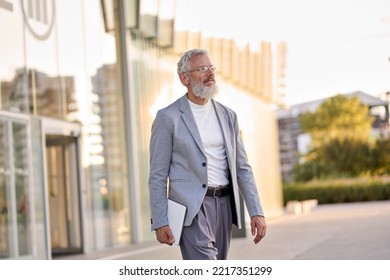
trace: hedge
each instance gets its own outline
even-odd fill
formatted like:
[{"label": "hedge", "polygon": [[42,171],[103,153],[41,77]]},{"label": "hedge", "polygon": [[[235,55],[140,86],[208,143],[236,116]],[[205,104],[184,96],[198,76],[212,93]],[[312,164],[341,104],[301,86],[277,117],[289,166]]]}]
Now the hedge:
[{"label": "hedge", "polygon": [[284,204],[286,205],[288,201],[295,201],[293,200],[301,201],[311,199],[317,199],[319,204],[343,203],[352,202],[373,201],[390,200],[390,181],[387,177],[383,179],[353,179],[324,181],[315,181],[311,182],[286,184],[283,186],[284,200]]}]

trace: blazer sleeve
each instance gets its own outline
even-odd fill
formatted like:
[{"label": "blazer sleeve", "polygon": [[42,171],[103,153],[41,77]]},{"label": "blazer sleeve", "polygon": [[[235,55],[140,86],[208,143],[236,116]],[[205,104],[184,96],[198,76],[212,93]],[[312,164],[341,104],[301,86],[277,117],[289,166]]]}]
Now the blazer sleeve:
[{"label": "blazer sleeve", "polygon": [[152,125],[150,145],[150,163],[149,186],[151,217],[151,229],[154,230],[163,226],[168,225],[167,210],[167,183],[172,151],[172,132],[168,129],[167,122],[163,111],[160,110],[157,114],[155,119]]}]

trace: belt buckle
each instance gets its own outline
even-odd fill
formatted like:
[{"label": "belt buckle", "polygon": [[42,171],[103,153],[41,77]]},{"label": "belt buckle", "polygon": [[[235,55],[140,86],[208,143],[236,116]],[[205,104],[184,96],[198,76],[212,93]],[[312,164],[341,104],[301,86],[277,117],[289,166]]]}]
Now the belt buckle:
[{"label": "belt buckle", "polygon": [[218,188],[214,188],[213,191],[213,198],[215,199],[219,197],[217,196],[216,195],[217,190],[218,192]]}]

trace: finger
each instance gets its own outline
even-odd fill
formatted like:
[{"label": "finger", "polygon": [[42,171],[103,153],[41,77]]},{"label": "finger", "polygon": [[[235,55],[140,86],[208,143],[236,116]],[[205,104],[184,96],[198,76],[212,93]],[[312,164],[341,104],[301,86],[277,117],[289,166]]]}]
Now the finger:
[{"label": "finger", "polygon": [[257,227],[257,233],[254,239],[254,243],[257,244],[262,238],[260,232],[260,231]]},{"label": "finger", "polygon": [[168,245],[173,245],[175,241],[174,237],[170,228],[168,227],[167,227],[164,232],[163,240],[163,244],[164,243]]},{"label": "finger", "polygon": [[255,236],[257,231],[255,222],[252,221],[251,224],[251,232],[252,236]]},{"label": "finger", "polygon": [[173,243],[172,241],[173,237],[172,233],[169,227],[161,227],[163,228],[159,228],[156,232],[156,235],[157,239],[160,243],[165,244],[172,245]]},{"label": "finger", "polygon": [[256,244],[260,242],[263,238],[263,236],[259,234],[258,233],[254,239],[254,243]]},{"label": "finger", "polygon": [[255,224],[252,228],[252,236],[256,236],[255,237],[253,240],[256,245],[259,241],[259,230]]},{"label": "finger", "polygon": [[163,235],[165,236],[160,236],[156,239],[162,244],[172,245],[173,243],[167,235]]},{"label": "finger", "polygon": [[257,228],[257,233],[255,238],[254,239],[255,244],[256,244],[262,240],[265,236],[266,231],[266,227],[264,226],[259,225]]},{"label": "finger", "polygon": [[169,245],[173,245],[175,241],[173,234],[169,226],[166,231],[167,244]]}]

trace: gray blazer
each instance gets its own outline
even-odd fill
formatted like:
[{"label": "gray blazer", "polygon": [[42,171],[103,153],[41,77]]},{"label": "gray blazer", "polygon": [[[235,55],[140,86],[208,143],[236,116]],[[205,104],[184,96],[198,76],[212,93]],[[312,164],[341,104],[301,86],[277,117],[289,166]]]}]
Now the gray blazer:
[{"label": "gray blazer", "polygon": [[[191,225],[193,218],[197,215],[205,196],[207,188],[207,161],[199,132],[186,95],[184,95],[166,108],[159,110],[153,123],[150,144],[150,170],[149,183],[152,231],[168,224],[167,215],[167,196],[172,199],[187,206],[187,212],[185,220],[185,226]],[[217,117],[222,129],[233,190],[232,205],[233,223],[241,228],[239,191],[242,194],[250,216],[263,215],[263,212],[253,174],[243,145],[235,112],[215,100],[211,100],[215,109]]]}]

